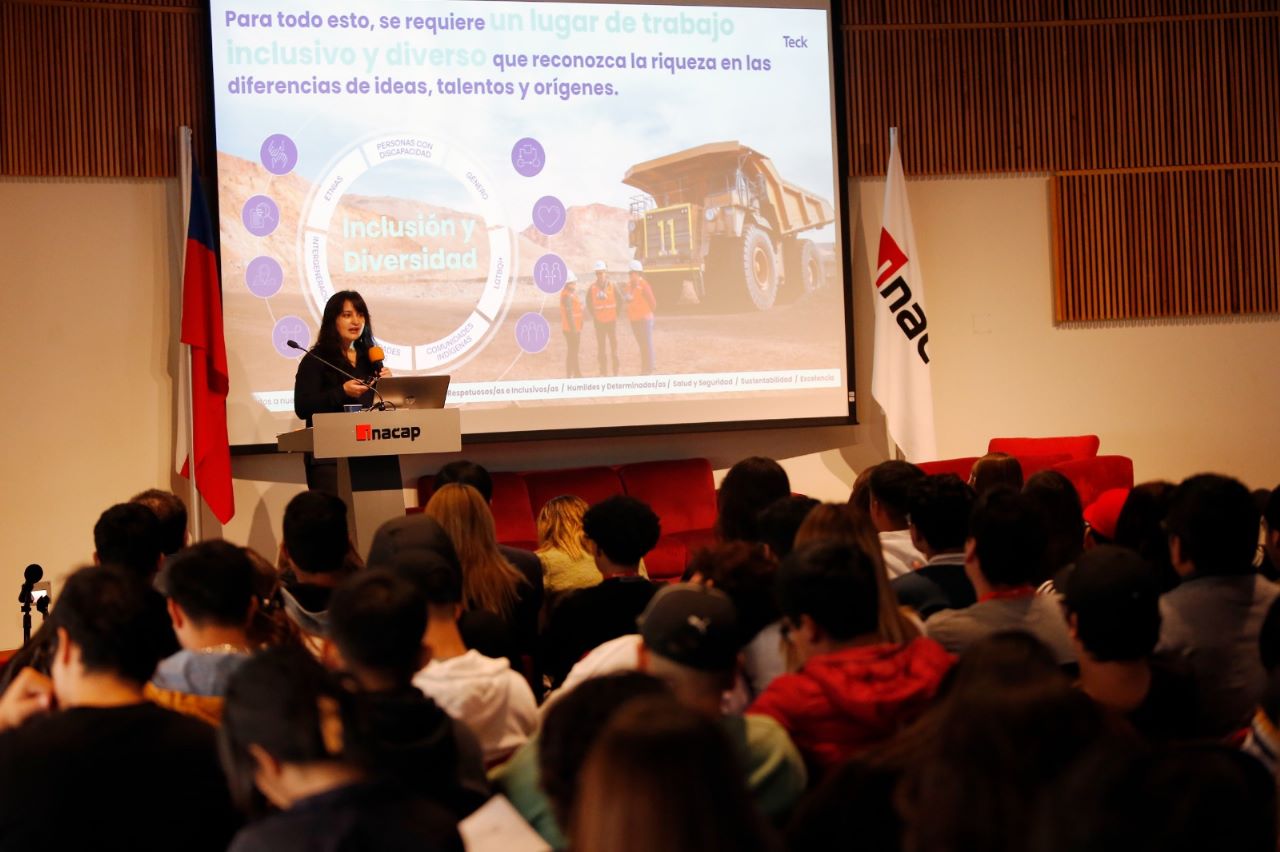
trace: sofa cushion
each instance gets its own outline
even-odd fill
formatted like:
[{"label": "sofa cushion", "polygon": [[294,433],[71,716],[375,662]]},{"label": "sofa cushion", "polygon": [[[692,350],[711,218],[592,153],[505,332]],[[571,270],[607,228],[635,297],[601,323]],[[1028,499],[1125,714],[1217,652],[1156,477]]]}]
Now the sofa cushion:
[{"label": "sofa cushion", "polygon": [[927,474],[931,475],[948,474],[954,474],[964,481],[968,481],[972,467],[979,457],[963,457],[951,459],[941,460],[917,463],[917,466]]},{"label": "sofa cushion", "polygon": [[661,518],[663,536],[684,532],[712,530],[716,520],[716,493],[712,469],[708,459],[697,458],[681,460],[645,462],[623,465],[617,470],[626,493],[648,504]]},{"label": "sofa cushion", "polygon": [[1070,460],[1054,465],[1052,469],[1059,471],[1069,478],[1075,486],[1080,497],[1082,506],[1089,506],[1105,491],[1116,488],[1131,489],[1134,484],[1133,460],[1126,456],[1112,455],[1105,455],[1094,458]]},{"label": "sofa cushion", "polygon": [[561,495],[574,495],[593,505],[607,497],[623,493],[622,484],[614,468],[601,466],[559,470],[539,471],[522,474],[527,487],[532,514],[535,519],[542,508],[549,500]]},{"label": "sofa cushion", "polygon": [[1036,438],[992,438],[989,443],[987,453],[1000,452],[1019,457],[1062,453],[1072,459],[1091,458],[1097,456],[1100,443],[1098,435]]},{"label": "sofa cushion", "polygon": [[[536,546],[537,536],[535,517],[531,509],[529,493],[521,474],[509,472],[490,472],[494,490],[490,507],[495,522],[496,538],[500,544],[530,549]],[[421,506],[425,507],[434,491],[434,475],[420,477],[417,484],[418,499]]]}]

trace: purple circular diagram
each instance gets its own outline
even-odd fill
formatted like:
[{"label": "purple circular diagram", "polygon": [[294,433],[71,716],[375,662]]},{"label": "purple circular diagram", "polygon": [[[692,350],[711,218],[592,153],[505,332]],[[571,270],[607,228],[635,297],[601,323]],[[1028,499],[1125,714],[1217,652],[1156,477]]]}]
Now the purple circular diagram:
[{"label": "purple circular diagram", "polygon": [[248,199],[242,210],[242,221],[247,230],[256,236],[263,237],[273,232],[279,223],[279,210],[275,202],[266,195],[255,195]]},{"label": "purple circular diagram", "polygon": [[567,265],[561,257],[553,253],[548,253],[539,258],[534,265],[533,270],[535,284],[542,292],[553,295],[561,291],[565,285],[567,278]]},{"label": "purple circular diagram", "polygon": [[288,341],[293,340],[305,349],[309,348],[311,334],[308,326],[300,317],[290,315],[280,318],[275,324],[272,334],[273,344],[277,352],[283,357],[291,359],[300,357],[304,352],[288,347]]},{"label": "purple circular diagram", "polygon": [[525,137],[516,142],[513,147],[511,157],[513,166],[518,173],[525,177],[532,177],[541,172],[545,164],[545,152],[542,146],[537,140],[530,137]]},{"label": "purple circular diagram", "polygon": [[550,340],[551,333],[550,326],[546,319],[537,313],[529,312],[521,316],[517,321],[515,327],[515,335],[520,348],[527,353],[534,354],[541,352],[546,348]]},{"label": "purple circular diagram", "polygon": [[271,173],[275,175],[285,175],[292,171],[297,162],[298,155],[297,146],[291,138],[281,133],[277,133],[268,137],[263,143],[260,149],[260,159],[264,167]]},{"label": "purple circular diagram", "polygon": [[245,270],[245,279],[248,289],[256,296],[263,298],[268,298],[274,295],[280,290],[283,283],[283,270],[280,264],[274,259],[268,256],[259,256],[250,261]]},{"label": "purple circular diagram", "polygon": [[559,233],[564,227],[566,219],[566,212],[563,204],[557,197],[548,195],[541,198],[533,205],[533,221],[538,230],[548,236]]}]

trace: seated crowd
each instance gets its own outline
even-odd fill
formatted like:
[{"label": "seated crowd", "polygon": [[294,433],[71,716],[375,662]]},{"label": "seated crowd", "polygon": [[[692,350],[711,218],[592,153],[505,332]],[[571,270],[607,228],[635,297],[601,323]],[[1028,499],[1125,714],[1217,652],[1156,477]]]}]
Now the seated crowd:
[{"label": "seated crowd", "polygon": [[1084,507],[1069,480],[1051,471],[1027,478],[1012,457],[981,458],[969,482],[890,460],[861,474],[846,505],[796,496],[778,463],[757,456],[732,467],[718,491],[717,543],[694,554],[680,583],[651,583],[642,564],[661,536],[661,520],[643,501],[620,495],[593,504],[566,494],[543,507],[536,553],[501,546],[494,531],[489,473],[469,461],[445,466],[424,512],[384,523],[363,561],[351,545],[345,504],[322,491],[300,493],[286,507],[275,562],[225,540],[185,543],[186,509],[175,495],[151,490],[105,510],[93,530],[93,564],[69,574],[45,623],[4,669],[0,712],[0,849],[419,850],[497,849],[648,850],[980,850],[1276,849],[1280,708],[1280,489],[1254,494],[1228,476],[1196,475],[1179,484],[1147,483]]}]

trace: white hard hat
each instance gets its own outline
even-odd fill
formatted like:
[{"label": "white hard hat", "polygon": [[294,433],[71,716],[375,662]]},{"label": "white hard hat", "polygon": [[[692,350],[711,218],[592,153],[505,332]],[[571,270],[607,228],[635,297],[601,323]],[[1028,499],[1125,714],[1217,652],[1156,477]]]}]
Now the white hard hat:
[{"label": "white hard hat", "polygon": [[574,283],[578,281],[576,274],[571,270],[567,270],[565,282],[568,283]]},{"label": "white hard hat", "polygon": [[603,260],[599,260],[594,264],[593,269],[595,271],[607,271],[607,265]]},{"label": "white hard hat", "polygon": [[643,265],[641,261],[637,260],[631,260],[629,266],[630,271],[637,272],[643,272]]}]

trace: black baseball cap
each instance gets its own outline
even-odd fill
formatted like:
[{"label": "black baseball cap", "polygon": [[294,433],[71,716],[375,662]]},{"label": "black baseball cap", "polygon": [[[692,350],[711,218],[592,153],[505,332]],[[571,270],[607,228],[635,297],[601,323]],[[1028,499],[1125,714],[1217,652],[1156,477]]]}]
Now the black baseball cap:
[{"label": "black baseball cap", "polygon": [[1161,588],[1153,567],[1132,549],[1113,545],[1101,545],[1085,551],[1055,582],[1068,609],[1078,614],[1118,620],[1129,620],[1157,608]]},{"label": "black baseball cap", "polygon": [[734,667],[741,646],[735,607],[730,597],[715,589],[695,584],[672,584],[661,589],[652,599],[638,620],[642,638],[646,647],[656,654],[674,662],[695,669],[712,672],[727,671]]}]

